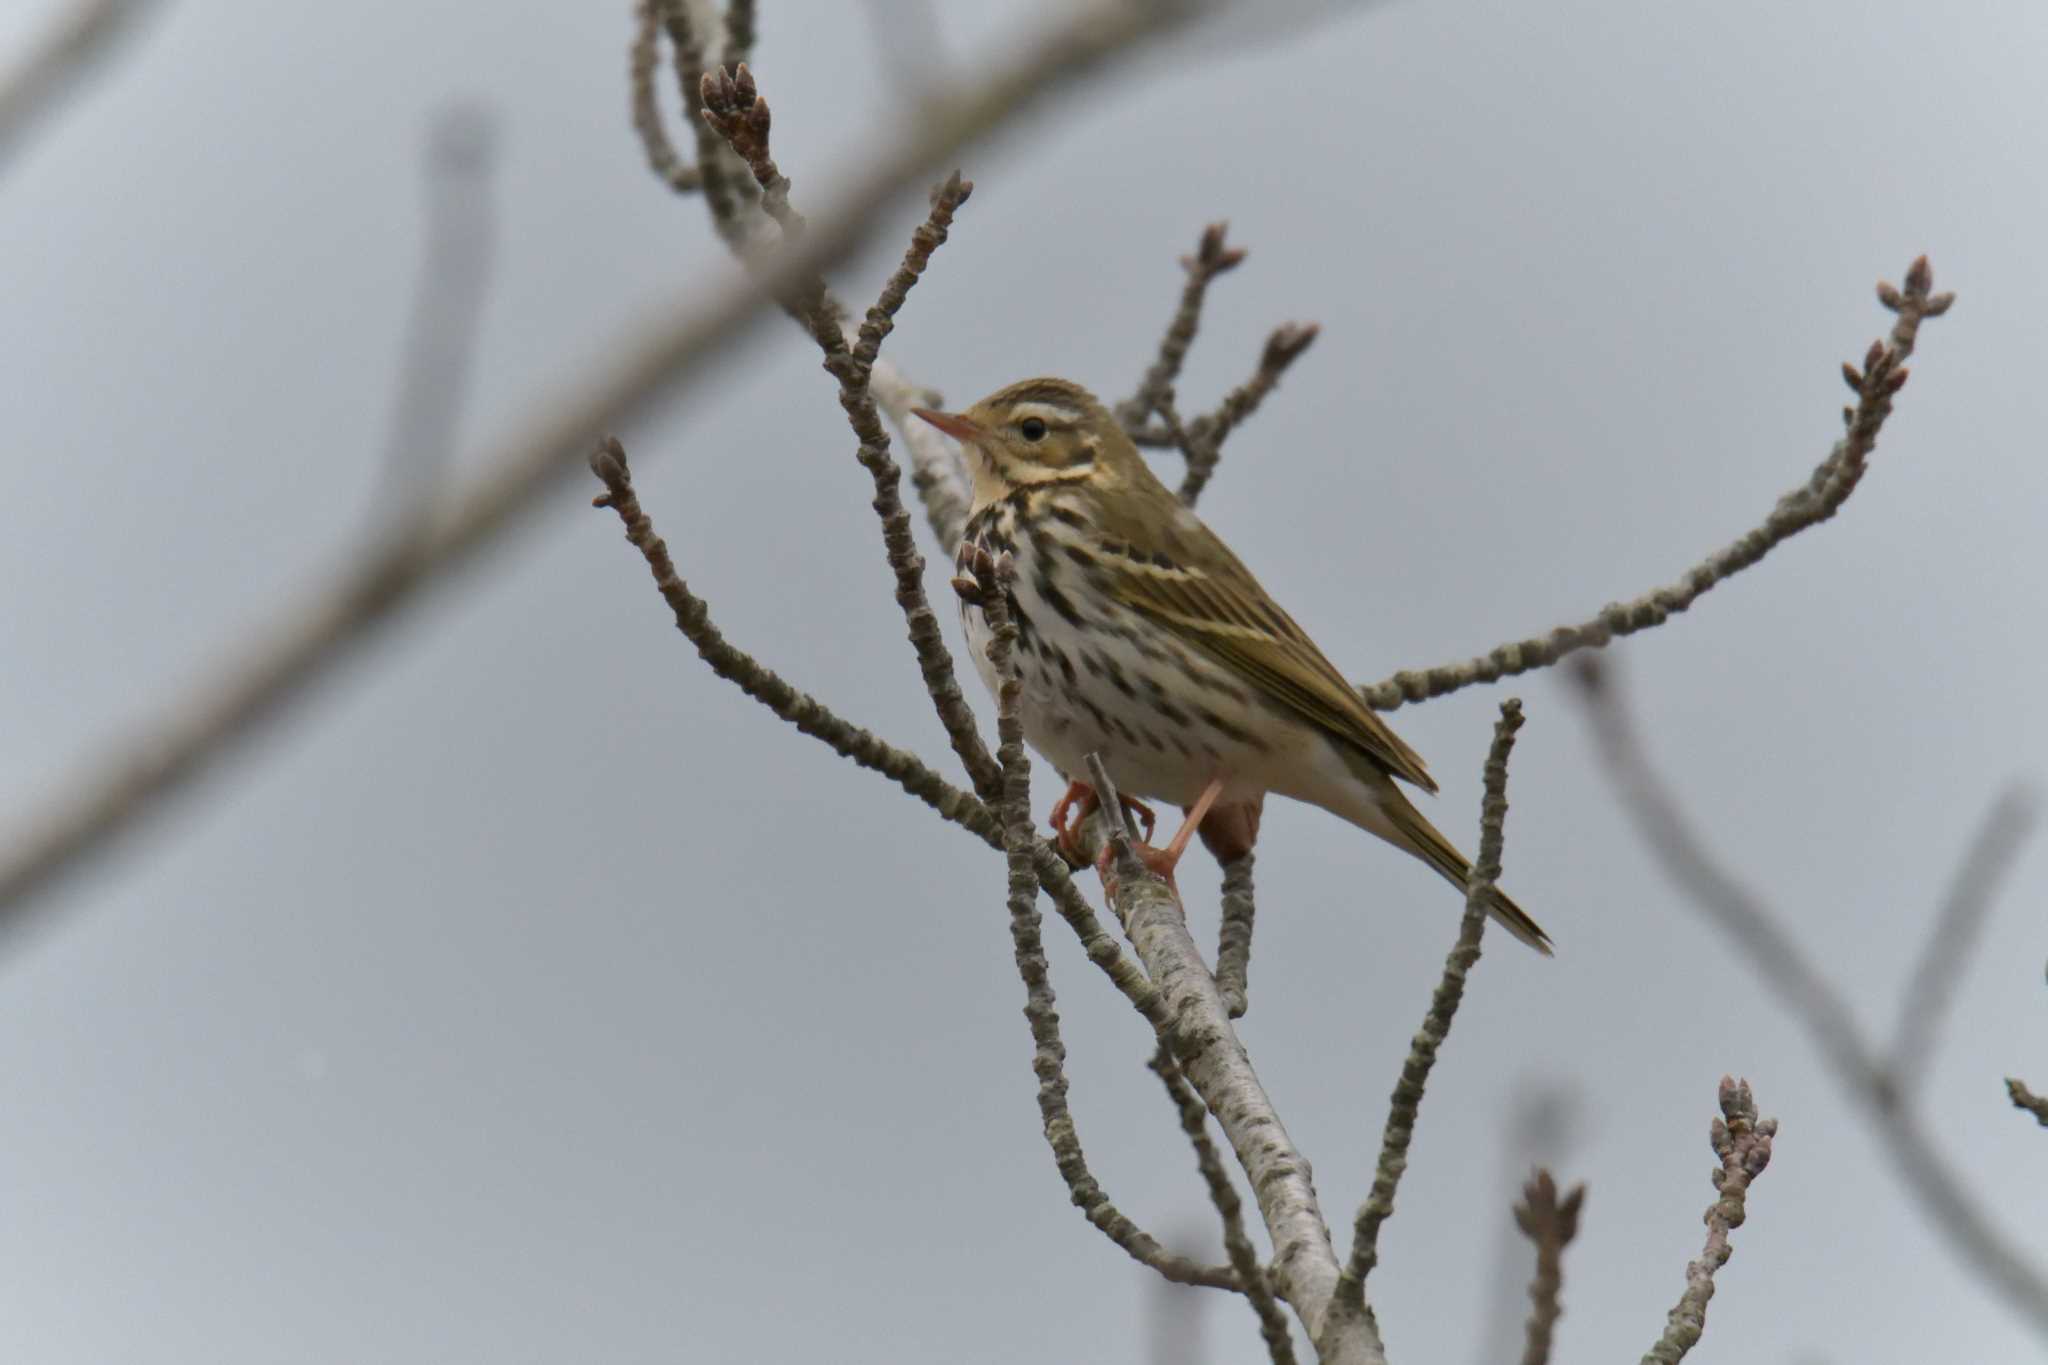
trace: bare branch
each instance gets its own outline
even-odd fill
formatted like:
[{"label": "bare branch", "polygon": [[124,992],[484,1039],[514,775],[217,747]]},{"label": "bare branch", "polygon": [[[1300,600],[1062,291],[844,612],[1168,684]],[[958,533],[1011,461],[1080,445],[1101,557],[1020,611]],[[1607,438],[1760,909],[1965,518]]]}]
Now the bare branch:
[{"label": "bare branch", "polygon": [[1888,342],[1873,342],[1862,369],[1843,367],[1858,401],[1844,410],[1845,434],[1801,486],[1784,494],[1762,524],[1698,564],[1677,581],[1627,602],[1609,604],[1590,620],[1496,647],[1486,655],[1418,671],[1404,671],[1360,688],[1369,704],[1383,711],[1554,664],[1580,650],[1601,648],[1615,639],[1666,623],[1719,583],[1760,561],[1784,540],[1835,515],[1860,481],[1895,397],[1908,375],[1903,363],[1911,354],[1921,320],[1944,314],[1953,301],[1953,294],[1931,295],[1931,270],[1924,255],[1908,269],[1904,292],[1880,283],[1879,300],[1898,314]]},{"label": "bare branch", "polygon": [[1708,1232],[1701,1258],[1687,1265],[1687,1287],[1669,1315],[1664,1333],[1643,1359],[1644,1365],[1676,1365],[1698,1341],[1704,1328],[1707,1305],[1715,1293],[1713,1276],[1731,1257],[1730,1232],[1745,1222],[1747,1189],[1767,1166],[1778,1121],[1759,1118],[1749,1084],[1724,1077],[1720,1083],[1719,1101],[1722,1114],[1711,1124],[1710,1141],[1722,1165],[1712,1175],[1718,1198],[1704,1214]]},{"label": "bare branch", "polygon": [[1117,405],[1116,414],[1120,424],[1132,431],[1143,429],[1175,382],[1199,326],[1200,315],[1210,283],[1242,262],[1247,252],[1226,245],[1227,224],[1219,221],[1206,227],[1193,254],[1180,259],[1186,278],[1178,306],[1161,341],[1157,356],[1131,398]]},{"label": "bare branch", "polygon": [[1194,17],[1199,8],[1183,4],[1136,6],[1102,0],[992,60],[970,63],[972,74],[936,92],[921,118],[897,140],[885,142],[800,243],[754,278],[708,290],[700,284],[652,312],[652,321],[608,355],[589,363],[566,392],[509,424],[511,433],[477,461],[483,471],[460,487],[417,541],[357,558],[284,606],[248,654],[222,660],[213,673],[136,733],[122,738],[69,789],[55,793],[33,825],[0,841],[0,933],[19,924],[26,903],[159,805],[290,702],[375,628],[384,625],[519,520],[568,477],[596,434],[626,424],[733,343],[736,331],[793,282],[823,272],[865,241],[879,211],[936,164],[1028,109],[1045,104],[1083,78],[1101,76],[1144,40]]},{"label": "bare branch", "polygon": [[1248,1011],[1248,971],[1255,915],[1253,879],[1254,854],[1248,850],[1222,864],[1221,908],[1216,973],[1218,985],[1232,1019],[1240,1018]]},{"label": "bare branch", "polygon": [[1365,1311],[1364,1284],[1378,1260],[1377,1240],[1381,1227],[1394,1211],[1394,1195],[1404,1170],[1427,1080],[1461,1003],[1468,974],[1478,960],[1491,892],[1501,873],[1506,810],[1507,763],[1523,718],[1521,701],[1512,698],[1502,702],[1484,772],[1480,850],[1467,882],[1467,903],[1456,938],[1426,1014],[1393,1091],[1372,1189],[1358,1211],[1350,1256],[1336,1294],[1352,1311]]},{"label": "bare branch", "polygon": [[[625,526],[628,540],[640,550],[681,631],[718,676],[725,678],[802,732],[823,741],[837,753],[896,782],[903,789],[999,851],[1005,848],[998,818],[975,797],[956,788],[912,754],[837,716],[832,710],[730,644],[710,619],[707,605],[694,595],[676,572],[668,550],[638,502],[622,445],[609,438],[591,458],[591,466],[608,491],[593,504],[614,509]],[[1156,1029],[1163,1023],[1156,993],[1102,926],[1056,852],[1042,839],[1030,849],[1038,881],[1078,936],[1086,955]]]},{"label": "bare branch", "polygon": [[1016,964],[1028,990],[1025,1011],[1035,1046],[1033,1066],[1044,1133],[1073,1202],[1093,1224],[1136,1260],[1175,1282],[1226,1288],[1242,1287],[1271,1299],[1254,1258],[1248,1281],[1240,1268],[1206,1267],[1170,1252],[1116,1208],[1088,1168],[1067,1101],[1068,1083],[1064,1069],[1065,1053],[1036,904],[1038,881],[1033,862],[1034,834],[1029,798],[1030,764],[1025,752],[1019,706],[1021,683],[1013,661],[1017,629],[1007,607],[1008,579],[1014,568],[1007,561],[981,565],[985,609],[991,630],[990,658],[1001,680],[997,694],[999,750],[1002,779],[999,808],[1008,868],[1008,902]]},{"label": "bare branch", "polygon": [[2021,1080],[2007,1077],[2006,1084],[2008,1095],[2015,1107],[2031,1113],[2042,1127],[2048,1127],[2048,1098],[2034,1094]]},{"label": "bare branch", "polygon": [[946,405],[941,394],[910,382],[887,358],[878,358],[870,378],[870,389],[909,455],[912,484],[921,501],[929,527],[941,548],[950,553],[959,545],[971,506],[971,489],[957,444],[926,422],[910,420],[912,407],[943,409]]},{"label": "bare branch", "polygon": [[696,179],[715,231],[736,252],[744,250],[748,234],[743,201],[738,192],[725,140],[704,117],[703,87],[709,63],[702,28],[703,18],[693,0],[655,0],[673,46],[675,71],[682,100],[684,123],[693,132],[697,146]]},{"label": "bare branch", "polygon": [[693,193],[702,187],[698,168],[683,161],[666,133],[655,82],[661,66],[660,39],[663,27],[662,0],[636,0],[634,37],[629,52],[630,117],[652,172],[672,189],[680,193]]},{"label": "bare branch", "polygon": [[18,145],[37,119],[47,114],[95,61],[102,59],[152,6],[151,0],[70,0],[10,68],[0,72],[0,163]]},{"label": "bare branch", "polygon": [[1933,1051],[1936,1025],[1950,1005],[1971,947],[1975,945],[1999,887],[2032,831],[2036,816],[2029,794],[2015,787],[2004,792],[1994,803],[1958,871],[1931,926],[1903,998],[1888,1064],[1894,1083],[1904,1092],[1920,1086]]},{"label": "bare branch", "polygon": [[1277,328],[1268,338],[1258,367],[1251,378],[1228,393],[1216,411],[1197,419],[1175,437],[1188,465],[1179,493],[1183,503],[1193,507],[1220,461],[1222,445],[1238,424],[1250,416],[1274,388],[1291,364],[1309,348],[1319,334],[1318,325],[1289,323]]},{"label": "bare branch", "polygon": [[[1232,1027],[1224,1001],[1187,928],[1184,912],[1170,885],[1146,871],[1133,852],[1130,814],[1125,810],[1122,820],[1106,819],[1114,879],[1111,896],[1131,942],[1160,996],[1175,1060],[1224,1131],[1256,1197],[1275,1253],[1271,1271],[1276,1292],[1293,1307],[1324,1365],[1384,1365],[1385,1357],[1371,1315],[1333,1311],[1340,1271],[1317,1200],[1308,1163],[1294,1145]],[[1089,756],[1090,779],[1105,813],[1121,810],[1120,794],[1097,755]]]},{"label": "bare branch", "polygon": [[626,538],[644,556],[659,591],[671,609],[677,627],[717,676],[732,682],[779,717],[863,767],[882,774],[942,815],[999,848],[1004,846],[999,820],[981,802],[950,784],[910,752],[891,745],[842,718],[812,696],[797,689],[743,651],[731,645],[710,618],[708,605],[692,592],[678,574],[666,546],[639,503],[622,444],[609,438],[590,459],[591,468],[607,489],[592,505],[613,510],[624,526]]},{"label": "bare branch", "polygon": [[1245,1230],[1241,1200],[1207,1131],[1207,1110],[1174,1061],[1168,1043],[1163,1038],[1148,1066],[1160,1079],[1178,1113],[1183,1131],[1193,1148],[1199,1171],[1222,1223],[1226,1254],[1260,1323],[1260,1331],[1274,1365],[1293,1365],[1295,1358],[1290,1330],[1273,1294],[1269,1279]]},{"label": "bare branch", "polygon": [[1598,755],[1621,796],[1621,805],[1668,876],[1730,942],[1812,1035],[1837,1082],[1873,1116],[1872,1128],[1903,1180],[1952,1247],[2044,1340],[2048,1340],[2048,1282],[1993,1224],[1987,1211],[1967,1192],[1943,1144],[1928,1133],[1859,1029],[1843,1001],[1779,924],[1781,919],[1707,853],[1670,790],[1650,767],[1614,684],[1598,659],[1580,659],[1572,673],[1590,715]]},{"label": "bare branch", "polygon": [[1536,1268],[1529,1290],[1532,1307],[1527,1323],[1523,1365],[1549,1365],[1557,1319],[1561,1316],[1562,1253],[1576,1235],[1586,1188],[1581,1182],[1561,1197],[1550,1171],[1538,1169],[1525,1186],[1523,1200],[1513,1211],[1517,1225],[1536,1247]]},{"label": "bare branch", "polygon": [[1199,326],[1200,315],[1210,283],[1242,262],[1247,251],[1225,245],[1227,225],[1218,221],[1205,229],[1195,253],[1180,260],[1187,277],[1178,307],[1161,342],[1157,357],[1132,397],[1115,406],[1118,420],[1139,446],[1178,447],[1188,466],[1180,492],[1184,504],[1194,505],[1220,460],[1221,448],[1231,431],[1257,408],[1295,359],[1313,343],[1319,330],[1314,324],[1287,324],[1272,332],[1253,376],[1230,392],[1216,410],[1184,425],[1176,409],[1174,385]]}]

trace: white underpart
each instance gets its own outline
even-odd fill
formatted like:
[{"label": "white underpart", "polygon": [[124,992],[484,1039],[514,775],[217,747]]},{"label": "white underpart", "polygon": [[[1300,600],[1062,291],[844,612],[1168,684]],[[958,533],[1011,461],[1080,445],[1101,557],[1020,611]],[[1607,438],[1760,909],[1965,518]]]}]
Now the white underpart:
[{"label": "white underpart", "polygon": [[[1054,555],[1044,574],[1029,536],[1011,535],[1017,607],[1033,650],[1018,649],[1021,718],[1027,742],[1069,780],[1087,780],[1086,756],[1098,753],[1121,791],[1128,796],[1188,807],[1216,777],[1224,778],[1223,802],[1243,801],[1271,791],[1323,806],[1357,823],[1373,811],[1372,792],[1347,769],[1322,731],[1257,698],[1254,689],[1201,652],[1121,604],[1105,603],[1087,588],[1084,571],[1063,552],[1081,534],[1063,524],[1048,525]],[[990,636],[984,612],[963,602],[962,613],[971,657],[992,695],[997,681],[986,654]],[[1083,619],[1071,624],[1040,586],[1046,580]],[[1062,652],[1074,670],[1071,683],[1058,658]],[[1204,679],[1209,685],[1190,685],[1183,675]]]}]

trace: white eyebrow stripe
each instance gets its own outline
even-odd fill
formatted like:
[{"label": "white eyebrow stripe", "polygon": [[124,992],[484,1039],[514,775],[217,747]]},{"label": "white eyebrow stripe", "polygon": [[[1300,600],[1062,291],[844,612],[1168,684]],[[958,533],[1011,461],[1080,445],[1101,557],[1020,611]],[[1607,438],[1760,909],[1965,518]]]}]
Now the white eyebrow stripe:
[{"label": "white eyebrow stripe", "polygon": [[1013,420],[1020,421],[1033,416],[1047,422],[1071,423],[1079,420],[1083,414],[1077,409],[1050,402],[1031,401],[1018,403],[1011,406],[1009,413]]}]

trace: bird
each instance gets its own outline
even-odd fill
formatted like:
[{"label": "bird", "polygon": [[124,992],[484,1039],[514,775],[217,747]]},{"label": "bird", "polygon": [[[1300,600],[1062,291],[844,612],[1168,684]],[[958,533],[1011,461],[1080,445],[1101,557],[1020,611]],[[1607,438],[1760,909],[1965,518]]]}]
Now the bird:
[{"label": "bird", "polygon": [[[1420,755],[1400,739],[1219,537],[1159,479],[1110,411],[1086,388],[1061,378],[1033,378],[1006,386],[958,413],[916,407],[914,414],[961,444],[972,479],[972,500],[959,551],[961,614],[972,660],[991,694],[998,690],[985,599],[969,585],[973,566],[1010,557],[1006,605],[1014,625],[1020,720],[1026,741],[1070,784],[1052,811],[1053,828],[1070,854],[1080,821],[1097,805],[1086,762],[1097,754],[1122,797],[1179,805],[1188,817],[1164,849],[1143,847],[1148,866],[1168,877],[1196,831],[1220,858],[1250,850],[1267,793],[1317,805],[1419,859],[1463,891],[1471,864],[1415,807],[1399,784],[1438,790]],[[1548,956],[1550,938],[1505,892],[1493,888],[1486,909],[1514,937]]]}]

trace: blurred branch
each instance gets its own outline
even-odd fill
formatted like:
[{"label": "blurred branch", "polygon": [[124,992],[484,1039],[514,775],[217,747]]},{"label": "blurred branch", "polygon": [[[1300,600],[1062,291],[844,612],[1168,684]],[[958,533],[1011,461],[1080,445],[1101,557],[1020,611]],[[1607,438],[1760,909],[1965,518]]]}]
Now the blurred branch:
[{"label": "blurred branch", "polygon": [[1782,919],[1708,853],[1669,788],[1651,768],[1615,683],[1597,658],[1587,656],[1571,673],[1591,719],[1597,753],[1626,813],[1666,874],[1722,934],[1812,1035],[1834,1077],[1870,1113],[1873,1130],[1905,1184],[1952,1247],[2044,1340],[2048,1340],[2048,1283],[1994,1226],[1987,1212],[1965,1189],[1942,1143],[1929,1134],[1873,1046],[1862,1034],[1843,1000],[1781,926]]},{"label": "blurred branch", "polygon": [[1833,516],[1859,484],[1897,393],[1908,377],[1904,362],[1912,353],[1921,321],[1944,314],[1953,302],[1953,294],[1931,294],[1932,270],[1923,255],[1908,268],[1903,292],[1880,282],[1878,300],[1897,315],[1889,339],[1871,343],[1861,370],[1845,364],[1842,370],[1857,402],[1842,411],[1846,431],[1803,485],[1784,494],[1762,524],[1689,570],[1680,580],[1627,602],[1610,604],[1589,620],[1497,647],[1484,656],[1418,671],[1404,671],[1360,688],[1369,704],[1383,711],[1552,665],[1582,649],[1600,649],[1615,639],[1664,624],[1722,581],[1755,564],[1786,539]]},{"label": "blurred branch", "polygon": [[1337,1291],[1338,1301],[1351,1311],[1370,1314],[1364,1299],[1364,1285],[1378,1259],[1377,1239],[1381,1228],[1393,1212],[1395,1191],[1403,1174],[1427,1080],[1460,1005],[1469,972],[1479,959],[1490,894],[1501,873],[1504,841],[1507,767],[1516,734],[1523,722],[1521,701],[1511,698],[1502,702],[1484,772],[1480,850],[1467,883],[1467,901],[1458,934],[1392,1094],[1373,1185],[1356,1216],[1352,1249]]},{"label": "blurred branch", "polygon": [[[1294,1145],[1233,1028],[1217,985],[1188,930],[1185,914],[1170,884],[1147,871],[1133,852],[1128,812],[1122,820],[1106,818],[1111,899],[1132,945],[1160,996],[1174,1059],[1223,1130],[1255,1196],[1274,1251],[1272,1274],[1275,1291],[1294,1308],[1323,1365],[1385,1365],[1385,1355],[1370,1314],[1333,1312],[1340,1271],[1311,1178],[1309,1165]],[[1089,756],[1090,779],[1105,814],[1121,810],[1121,797],[1098,756]]]},{"label": "blurred branch", "polygon": [[140,18],[154,6],[151,0],[71,0],[58,9],[52,19],[11,66],[0,73],[0,164],[23,141],[38,118],[47,116],[93,64],[109,55]]},{"label": "blurred branch", "polygon": [[458,423],[468,391],[497,234],[492,192],[496,158],[496,118],[488,109],[466,105],[441,112],[427,138],[425,238],[397,380],[373,523],[395,538],[409,540],[417,535],[418,523],[432,508],[432,495],[455,452]]},{"label": "blurred branch", "polygon": [[1532,1306],[1527,1325],[1522,1365],[1549,1365],[1556,1323],[1561,1315],[1562,1252],[1575,1237],[1587,1186],[1579,1183],[1561,1198],[1550,1171],[1539,1169],[1525,1185],[1522,1202],[1513,1209],[1516,1224],[1536,1247],[1536,1269],[1528,1291]]},{"label": "blurred branch", "polygon": [[356,558],[286,604],[252,650],[222,659],[205,679],[134,734],[117,742],[68,789],[55,793],[32,823],[0,844],[0,933],[20,925],[28,902],[159,805],[304,692],[376,628],[388,623],[534,509],[575,470],[574,460],[600,432],[626,424],[734,345],[738,329],[762,312],[777,292],[842,260],[866,240],[880,211],[932,168],[1022,113],[1049,103],[1083,79],[1103,75],[1145,41],[1200,14],[1204,6],[1188,3],[1137,6],[1102,0],[1005,47],[999,60],[978,61],[925,104],[917,121],[878,149],[800,242],[750,278],[709,289],[700,283],[654,313],[655,321],[585,367],[565,392],[522,416],[480,462],[482,469],[450,494],[416,538]]},{"label": "blurred branch", "polygon": [[1747,1189],[1767,1166],[1778,1121],[1759,1118],[1749,1084],[1723,1077],[1718,1098],[1722,1114],[1711,1124],[1710,1141],[1722,1165],[1712,1175],[1718,1198],[1706,1211],[1707,1236],[1701,1258],[1687,1265],[1687,1287],[1669,1315],[1664,1334],[1643,1358],[1644,1365],[1676,1365],[1698,1341],[1703,1331],[1707,1306],[1715,1291],[1713,1276],[1731,1257],[1730,1232],[1745,1222]]},{"label": "blurred branch", "polygon": [[1013,657],[1018,631],[1007,604],[1013,565],[1005,561],[981,566],[983,605],[991,630],[990,658],[1000,680],[997,697],[1001,781],[999,809],[1008,869],[1007,896],[1016,964],[1027,989],[1026,1014],[1034,1043],[1033,1069],[1039,1081],[1037,1096],[1045,1136],[1073,1202],[1093,1224],[1133,1258],[1178,1283],[1242,1289],[1264,1300],[1269,1311],[1272,1298],[1254,1258],[1246,1269],[1233,1249],[1233,1268],[1203,1266],[1168,1250],[1116,1208],[1089,1170],[1067,1102],[1068,1083],[1064,1069],[1065,1051],[1036,908],[1038,881],[1033,864],[1034,835],[1030,803],[1030,770],[1019,712],[1020,681]]},{"label": "blurred branch", "polygon": [[1182,1129],[1195,1153],[1198,1169],[1221,1220],[1226,1253],[1260,1325],[1260,1331],[1274,1365],[1292,1365],[1295,1359],[1289,1326],[1274,1297],[1269,1279],[1244,1228],[1241,1200],[1207,1131],[1207,1110],[1174,1061],[1169,1044],[1162,1038],[1149,1066],[1160,1079],[1179,1116]]},{"label": "blurred branch", "polygon": [[[668,136],[660,107],[656,79],[661,67],[660,41],[663,30],[662,0],[637,0],[635,7],[635,32],[629,51],[629,84],[631,121],[654,174],[679,193],[691,193],[701,189],[701,176],[697,166],[684,162]],[[696,63],[701,69],[701,52]]]},{"label": "blurred branch", "polygon": [[1913,974],[1906,987],[1888,1063],[1893,1082],[1903,1091],[1913,1091],[1922,1083],[1932,1053],[1936,1026],[1951,1004],[1971,948],[1975,945],[2000,885],[2032,832],[2035,818],[2032,800],[2027,792],[2014,787],[2003,793],[1994,803],[1961,864],[1929,930]]}]

